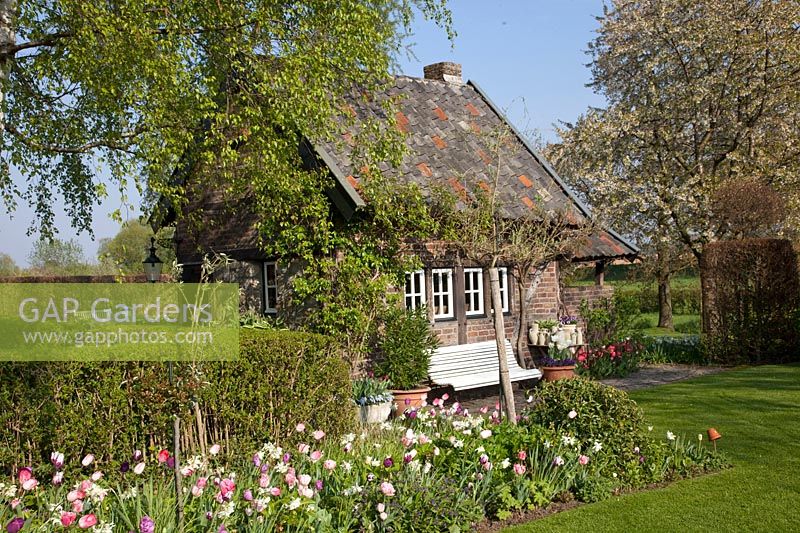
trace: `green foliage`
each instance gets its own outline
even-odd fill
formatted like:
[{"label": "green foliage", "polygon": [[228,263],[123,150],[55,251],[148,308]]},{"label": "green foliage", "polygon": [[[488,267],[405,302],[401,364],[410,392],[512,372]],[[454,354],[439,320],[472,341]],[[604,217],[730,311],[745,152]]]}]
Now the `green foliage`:
[{"label": "green foliage", "polygon": [[[689,282],[672,280],[670,289],[673,313],[681,315],[688,314],[699,314],[701,305],[701,293],[699,279],[694,279]],[[634,284],[622,284],[615,286],[615,292],[636,299],[639,313],[651,313],[658,312],[658,286],[654,283],[638,283]]]},{"label": "green foliage", "polygon": [[687,335],[682,337],[664,336],[645,336],[643,340],[644,348],[642,352],[642,360],[647,362],[654,363],[687,364],[704,365],[709,363],[699,335]]},{"label": "green foliage", "polygon": [[[8,62],[3,64],[4,144],[0,194],[9,211],[19,199],[35,207],[37,229],[49,237],[54,230],[54,197],[63,194],[68,216],[77,230],[90,230],[92,207],[100,202],[110,187],[124,189],[132,182],[148,191],[148,200],[155,200],[153,193],[177,207],[183,206],[185,182],[172,180],[174,167],[189,168],[200,161],[210,164],[225,181],[239,170],[237,148],[245,143],[262,162],[258,175],[240,175],[225,192],[240,191],[252,183],[257,195],[262,182],[281,179],[282,161],[297,150],[297,134],[329,139],[340,133],[338,121],[344,96],[355,87],[372,94],[380,88],[417,11],[452,33],[450,12],[437,0],[344,0],[340,2],[313,0],[287,4],[263,0],[251,2],[188,2],[175,9],[154,9],[147,0],[132,0],[123,7],[86,0],[43,3],[25,0],[3,6],[4,35]],[[97,183],[95,165],[99,158],[108,169],[109,179]],[[29,183],[13,184],[7,172],[12,163]],[[282,189],[289,197],[297,189],[283,181]],[[380,145],[371,129],[363,136]]]},{"label": "green foliage", "polygon": [[612,299],[604,298],[594,302],[590,305],[586,300],[582,301],[579,308],[579,313],[585,324],[585,342],[593,347],[601,347],[630,337],[634,332],[634,323],[637,313],[637,301],[629,295],[619,294],[615,291]]},{"label": "green foliage", "polygon": [[409,309],[391,306],[383,318],[383,329],[378,347],[380,351],[375,367],[376,375],[387,376],[393,388],[403,390],[412,389],[427,380],[431,354],[438,346],[438,338],[429,326],[426,308]]},{"label": "green foliage", "polygon": [[149,225],[137,219],[124,223],[117,234],[113,238],[101,239],[98,249],[98,259],[103,263],[108,265],[114,270],[127,274],[139,274],[142,270],[142,262],[149,252],[151,237],[156,237],[157,255],[166,266],[171,265],[175,259],[174,245],[172,241],[172,228],[164,229],[155,234]]},{"label": "green foliage", "polygon": [[5,276],[13,276],[18,275],[19,269],[16,263],[10,255],[5,253],[0,253],[0,277]]},{"label": "green foliage", "polygon": [[713,361],[729,364],[744,363],[784,362],[800,360],[800,338],[797,321],[797,311],[800,306],[800,279],[798,275],[797,258],[790,241],[777,239],[746,239],[739,241],[723,241],[707,245],[701,264],[704,280],[705,299],[708,304],[704,312],[704,327],[708,329],[704,341],[709,358]]},{"label": "green foliage", "polygon": [[114,466],[126,460],[135,448],[155,452],[171,443],[171,413],[180,411],[185,429],[193,427],[195,414],[189,408],[193,399],[198,402],[211,441],[229,438],[227,449],[233,453],[252,448],[268,439],[291,442],[296,423],[303,422],[337,436],[350,428],[351,420],[337,411],[350,397],[351,386],[347,366],[336,353],[336,346],[326,337],[295,332],[243,329],[241,333],[241,356],[237,362],[212,362],[192,367],[186,364],[175,364],[175,385],[170,387],[166,363],[3,363],[0,367],[0,426],[4,427],[0,449],[0,464],[9,467],[48,461],[50,452],[57,450],[76,457],[90,452]]},{"label": "green foliage", "polygon": [[76,240],[63,241],[58,239],[48,240],[42,239],[34,243],[33,248],[28,257],[28,262],[33,270],[44,275],[71,274],[85,273],[86,263],[82,246]]},{"label": "green foliage", "polygon": [[353,380],[353,388],[352,400],[358,405],[374,405],[390,401],[393,397],[389,390],[388,381],[384,379],[378,379],[368,376]]}]

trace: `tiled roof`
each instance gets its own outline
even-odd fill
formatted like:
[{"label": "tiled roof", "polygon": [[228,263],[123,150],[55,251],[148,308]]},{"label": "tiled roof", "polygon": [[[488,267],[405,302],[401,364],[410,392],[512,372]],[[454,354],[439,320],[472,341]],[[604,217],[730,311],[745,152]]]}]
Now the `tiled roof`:
[{"label": "tiled roof", "polygon": [[[408,149],[400,166],[395,168],[383,163],[380,171],[405,183],[415,183],[427,194],[436,186],[448,188],[461,197],[478,186],[488,192],[497,182],[498,196],[505,216],[522,217],[537,204],[549,211],[568,207],[576,221],[590,215],[588,211],[572,194],[549,165],[510,124],[499,110],[474,82],[458,83],[398,76],[388,91],[387,97],[397,97],[399,109],[396,114],[397,127],[404,133]],[[635,256],[638,250],[614,233],[604,231],[593,236],[578,255],[578,259],[597,259]],[[351,131],[342,131],[342,142],[316,143],[316,147],[322,149],[337,163],[340,181],[347,181],[357,191],[361,172],[351,159]],[[384,112],[379,105],[353,101],[349,109],[362,121],[371,118],[381,118]],[[499,149],[491,149],[496,143],[492,138],[505,127],[511,129]]]}]

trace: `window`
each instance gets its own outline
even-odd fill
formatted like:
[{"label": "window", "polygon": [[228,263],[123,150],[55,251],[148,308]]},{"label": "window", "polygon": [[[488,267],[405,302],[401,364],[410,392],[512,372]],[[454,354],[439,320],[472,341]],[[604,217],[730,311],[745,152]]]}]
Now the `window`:
[{"label": "window", "polygon": [[425,290],[425,274],[424,270],[418,270],[406,274],[405,295],[405,304],[407,309],[414,309],[426,305]]},{"label": "window", "polygon": [[277,261],[270,261],[263,264],[264,282],[264,312],[272,314],[277,313]]},{"label": "window", "polygon": [[450,318],[454,317],[453,306],[452,270],[448,269],[432,269],[432,302],[434,314],[434,318]]},{"label": "window", "polygon": [[509,291],[507,269],[506,267],[498,267],[499,280],[501,301],[502,303],[502,308],[503,312],[510,312],[509,301]]},{"label": "window", "polygon": [[482,315],[484,313],[483,272],[481,268],[464,268],[464,291],[466,316]]}]

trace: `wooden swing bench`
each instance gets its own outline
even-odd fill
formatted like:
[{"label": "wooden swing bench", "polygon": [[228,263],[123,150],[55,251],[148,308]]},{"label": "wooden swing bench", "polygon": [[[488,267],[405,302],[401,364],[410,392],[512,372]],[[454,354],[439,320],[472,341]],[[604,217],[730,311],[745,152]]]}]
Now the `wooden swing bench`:
[{"label": "wooden swing bench", "polygon": [[[499,384],[499,365],[497,345],[495,340],[482,342],[442,347],[435,350],[431,357],[429,369],[429,376],[432,382],[439,385],[450,385],[456,390],[463,390]],[[541,378],[542,372],[538,369],[524,369],[517,362],[510,341],[506,338],[505,346],[510,378],[512,382],[517,381]]]}]

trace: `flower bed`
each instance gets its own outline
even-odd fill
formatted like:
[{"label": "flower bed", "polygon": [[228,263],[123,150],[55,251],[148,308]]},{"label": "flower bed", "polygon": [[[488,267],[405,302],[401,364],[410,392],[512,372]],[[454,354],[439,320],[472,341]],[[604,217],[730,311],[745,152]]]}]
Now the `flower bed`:
[{"label": "flower bed", "polygon": [[[642,470],[642,464],[654,464],[646,481],[662,481],[722,467],[723,461],[700,443],[685,443],[678,439],[658,443],[651,434],[636,434],[627,439],[596,440],[591,420],[593,407],[576,402],[565,412],[536,410],[524,415],[520,426],[503,422],[497,412],[474,417],[456,404],[447,406],[446,397],[435,399],[432,406],[406,412],[399,421],[335,439],[298,423],[293,440],[300,443],[289,449],[268,442],[245,463],[226,464],[218,446],[211,447],[207,456],[188,457],[182,465],[186,531],[271,530],[280,525],[282,531],[332,530],[345,531],[468,531],[487,517],[504,519],[517,509],[543,507],[555,500],[578,499],[591,502],[610,496],[614,491],[638,483],[630,472]],[[55,451],[50,465],[19,469],[13,484],[0,484],[0,520],[7,531],[58,530],[77,527],[94,531],[133,530],[142,533],[176,529],[170,452],[163,450],[148,461],[137,451],[123,464],[121,481],[110,485],[94,457],[68,461]],[[590,385],[578,385],[588,404],[597,392]],[[548,427],[534,422],[543,417],[565,419]],[[628,465],[615,460],[624,451],[623,457],[640,457]],[[550,384],[550,391],[577,386]],[[645,458],[639,447],[655,455]],[[619,451],[617,443],[633,449]]]},{"label": "flower bed", "polygon": [[577,370],[579,374],[597,379],[613,377],[624,377],[629,375],[637,369],[642,356],[643,346],[634,340],[629,339],[624,341],[610,344],[605,346],[585,349],[581,349],[576,355],[577,363]]}]

